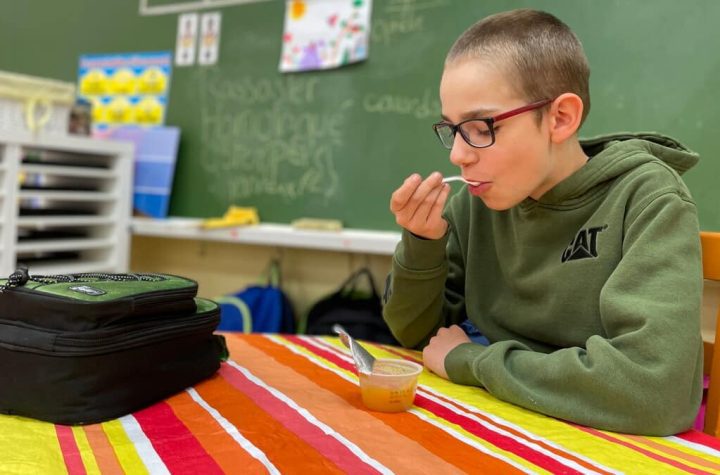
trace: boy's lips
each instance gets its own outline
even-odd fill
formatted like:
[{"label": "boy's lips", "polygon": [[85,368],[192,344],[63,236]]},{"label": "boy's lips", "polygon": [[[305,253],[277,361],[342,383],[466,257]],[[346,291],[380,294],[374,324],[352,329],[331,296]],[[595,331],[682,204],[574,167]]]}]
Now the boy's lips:
[{"label": "boy's lips", "polygon": [[493,182],[485,181],[477,181],[478,185],[468,185],[468,189],[470,193],[477,196],[482,194],[488,190],[491,186]]}]

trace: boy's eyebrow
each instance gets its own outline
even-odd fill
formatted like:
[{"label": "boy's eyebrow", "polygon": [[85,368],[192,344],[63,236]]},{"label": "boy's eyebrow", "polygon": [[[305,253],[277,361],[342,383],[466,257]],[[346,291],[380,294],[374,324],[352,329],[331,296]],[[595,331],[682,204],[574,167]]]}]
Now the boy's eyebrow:
[{"label": "boy's eyebrow", "polygon": [[[487,109],[478,109],[460,114],[460,119],[463,120],[477,118],[488,118],[500,110],[496,108],[489,108]],[[449,118],[442,114],[441,117],[444,121],[451,122]]]}]

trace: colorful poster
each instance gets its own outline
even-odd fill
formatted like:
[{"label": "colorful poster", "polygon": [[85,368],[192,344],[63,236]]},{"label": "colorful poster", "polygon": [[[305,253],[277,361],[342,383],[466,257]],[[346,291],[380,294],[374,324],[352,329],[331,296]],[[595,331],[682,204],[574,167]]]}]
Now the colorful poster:
[{"label": "colorful poster", "polygon": [[371,0],[287,0],[282,53],[279,68],[281,72],[292,72],[335,68],[367,59],[370,27]]},{"label": "colorful poster", "polygon": [[80,97],[88,101],[92,107],[93,133],[122,125],[158,126],[164,123],[170,82],[172,57],[170,52],[150,52],[103,55],[84,55],[80,57],[78,87]]}]

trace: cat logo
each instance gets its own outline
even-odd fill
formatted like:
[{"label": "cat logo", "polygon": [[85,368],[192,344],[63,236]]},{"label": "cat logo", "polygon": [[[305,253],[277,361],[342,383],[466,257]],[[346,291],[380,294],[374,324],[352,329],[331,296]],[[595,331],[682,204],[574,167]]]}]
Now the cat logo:
[{"label": "cat logo", "polygon": [[597,244],[598,238],[598,234],[607,228],[607,225],[597,227],[593,227],[580,230],[563,253],[561,259],[563,263],[568,261],[589,258],[594,258],[598,257]]}]

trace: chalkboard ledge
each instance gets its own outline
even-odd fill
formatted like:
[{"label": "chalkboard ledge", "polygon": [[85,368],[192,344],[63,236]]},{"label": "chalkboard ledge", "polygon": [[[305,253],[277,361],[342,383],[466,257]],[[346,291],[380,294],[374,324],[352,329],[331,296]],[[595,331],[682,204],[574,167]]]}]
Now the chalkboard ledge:
[{"label": "chalkboard ledge", "polygon": [[392,255],[397,244],[400,240],[400,232],[353,229],[344,229],[340,231],[319,231],[293,228],[291,225],[266,223],[252,226],[206,230],[201,228],[202,219],[192,218],[173,218],[163,219],[133,218],[131,225],[133,235],[211,241],[234,242],[244,244],[286,247],[385,255]]}]

